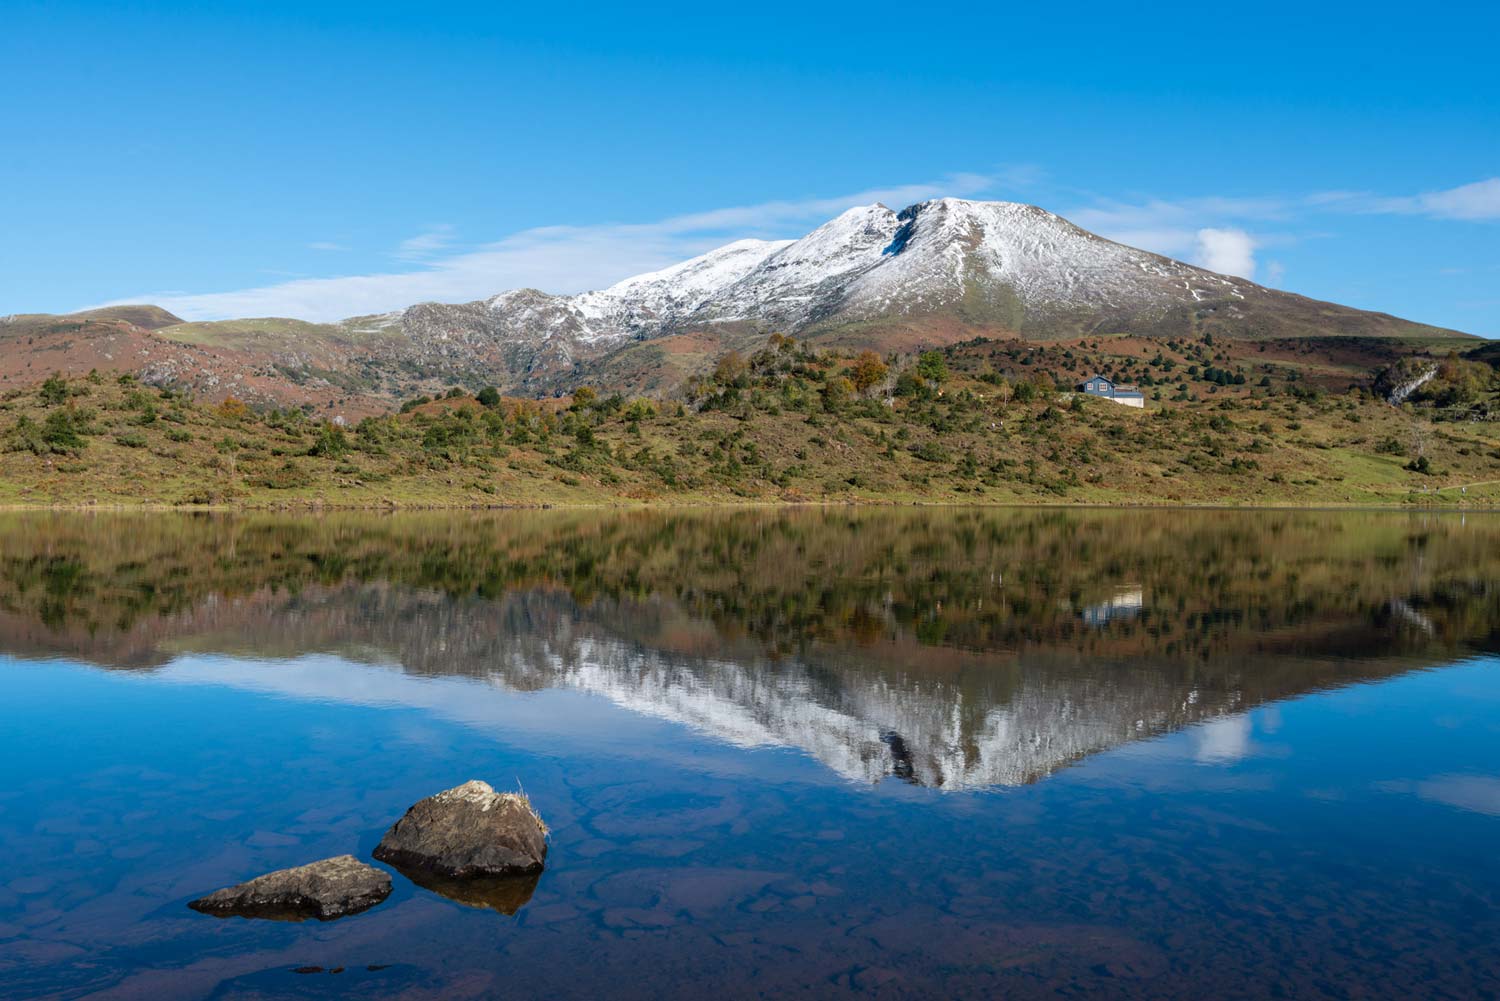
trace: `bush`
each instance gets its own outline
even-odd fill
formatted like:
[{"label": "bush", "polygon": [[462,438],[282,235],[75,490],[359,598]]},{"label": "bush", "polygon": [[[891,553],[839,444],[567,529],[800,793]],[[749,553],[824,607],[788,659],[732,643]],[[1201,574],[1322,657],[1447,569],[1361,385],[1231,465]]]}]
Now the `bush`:
[{"label": "bush", "polygon": [[54,373],[41,384],[38,393],[41,402],[46,406],[57,406],[67,401],[69,393],[67,385],[60,373]]},{"label": "bush", "polygon": [[333,424],[323,424],[319,430],[318,437],[308,453],[310,455],[331,458],[338,458],[347,454],[350,450],[350,444],[343,428]]},{"label": "bush", "polygon": [[936,441],[927,441],[914,450],[913,454],[919,459],[929,462],[946,462],[949,458],[949,452],[942,444]]},{"label": "bush", "polygon": [[92,415],[89,411],[68,407],[51,412],[40,424],[23,414],[8,436],[7,451],[30,451],[37,455],[52,454],[77,454],[87,445],[86,436],[94,432],[89,423]]}]

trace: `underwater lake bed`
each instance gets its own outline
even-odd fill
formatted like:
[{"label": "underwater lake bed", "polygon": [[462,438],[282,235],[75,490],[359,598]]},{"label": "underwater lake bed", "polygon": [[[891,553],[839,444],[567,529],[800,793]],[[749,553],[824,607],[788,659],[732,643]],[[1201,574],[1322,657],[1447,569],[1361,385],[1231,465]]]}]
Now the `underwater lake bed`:
[{"label": "underwater lake bed", "polygon": [[[970,997],[1485,997],[1500,985],[1500,515],[1285,511],[817,510],[283,516],[0,514],[0,850],[0,994],[7,998]],[[481,893],[393,874],[391,896],[364,912],[321,923],[214,918],[188,909],[189,900],[269,871],[350,853],[362,862],[411,803],[474,778],[526,794],[551,830],[542,875]]]}]

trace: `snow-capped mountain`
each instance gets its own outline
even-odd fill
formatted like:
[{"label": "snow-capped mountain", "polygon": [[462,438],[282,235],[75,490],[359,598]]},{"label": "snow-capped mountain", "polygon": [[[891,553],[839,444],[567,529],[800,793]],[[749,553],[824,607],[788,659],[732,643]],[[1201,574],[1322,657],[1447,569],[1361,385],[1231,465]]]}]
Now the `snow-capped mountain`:
[{"label": "snow-capped mountain", "polygon": [[1039,208],[1015,203],[943,199],[916,204],[898,213],[881,204],[852,208],[797,241],[739,241],[662,271],[631,277],[603,290],[562,297],[525,289],[501,293],[484,302],[498,331],[512,337],[564,337],[593,346],[678,332],[694,327],[742,321],[795,333],[812,326],[953,311],[976,323],[998,323],[1018,329],[1057,313],[1157,311],[1214,300],[1242,300],[1258,286],[1105,240]]},{"label": "snow-capped mountain", "polygon": [[585,377],[596,362],[637,342],[686,333],[721,335],[778,331],[811,338],[858,328],[857,336],[879,349],[883,331],[915,330],[935,341],[980,333],[1051,337],[1120,332],[1176,335],[1209,330],[1242,336],[1360,333],[1373,335],[1409,332],[1415,325],[1266,288],[1104,239],[1038,207],[1008,202],[979,202],[947,198],[918,203],[898,212],[879,204],[852,208],[796,241],[741,240],[661,271],[631,277],[603,290],[564,296],[524,288],[463,305],[423,304],[385,316],[345,321],[346,330],[396,335],[409,345],[409,364],[434,372],[484,373],[487,380],[520,391],[556,388]]},{"label": "snow-capped mountain", "polygon": [[851,208],[796,241],[740,240],[665,269],[628,278],[607,288],[567,296],[524,287],[463,304],[423,303],[390,313],[319,325],[281,317],[187,323],[151,306],[124,306],[64,316],[29,315],[0,321],[0,336],[9,346],[0,380],[24,380],[63,361],[79,374],[101,366],[127,366],[148,381],[275,405],[347,406],[373,409],[453,386],[493,386],[510,395],[554,395],[587,384],[635,393],[670,394],[728,350],[755,351],[771,331],[791,334],[811,344],[891,352],[956,343],[973,338],[1065,339],[1117,333],[1164,337],[1204,335],[1251,338],[1463,336],[1454,332],[1278,291],[1106,240],[1036,206],[939,198],[895,211],[881,204]]}]

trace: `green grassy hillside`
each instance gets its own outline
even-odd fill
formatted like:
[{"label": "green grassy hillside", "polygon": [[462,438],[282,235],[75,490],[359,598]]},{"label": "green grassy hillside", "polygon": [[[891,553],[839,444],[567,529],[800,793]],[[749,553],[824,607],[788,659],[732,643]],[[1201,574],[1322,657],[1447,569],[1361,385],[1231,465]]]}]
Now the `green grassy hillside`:
[{"label": "green grassy hillside", "polygon": [[[570,400],[542,403],[461,392],[344,427],[300,410],[255,413],[233,399],[214,406],[121,378],[53,379],[0,400],[0,503],[48,505],[461,506],[675,502],[802,502],[1309,504],[1490,503],[1500,501],[1500,432],[1488,421],[1445,421],[1437,402],[1394,407],[1360,388],[1335,394],[1291,376],[1248,378],[1244,369],[1184,363],[1213,349],[1195,341],[1148,392],[1144,411],[1057,389],[1069,381],[1066,358],[983,344],[895,360],[820,352],[776,336],[760,352],[721,357],[713,376],[696,380],[685,401],[665,403],[583,391]],[[1168,362],[1164,354],[1133,366],[1161,373]]]}]

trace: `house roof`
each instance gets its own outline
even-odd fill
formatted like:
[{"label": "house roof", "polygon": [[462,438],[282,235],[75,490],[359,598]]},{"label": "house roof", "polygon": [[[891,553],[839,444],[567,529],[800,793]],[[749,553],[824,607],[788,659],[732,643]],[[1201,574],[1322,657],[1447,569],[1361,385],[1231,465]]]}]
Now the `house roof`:
[{"label": "house roof", "polygon": [[1137,386],[1118,384],[1108,377],[1096,373],[1084,380],[1080,385],[1101,381],[1107,383],[1116,395],[1143,395]]}]

